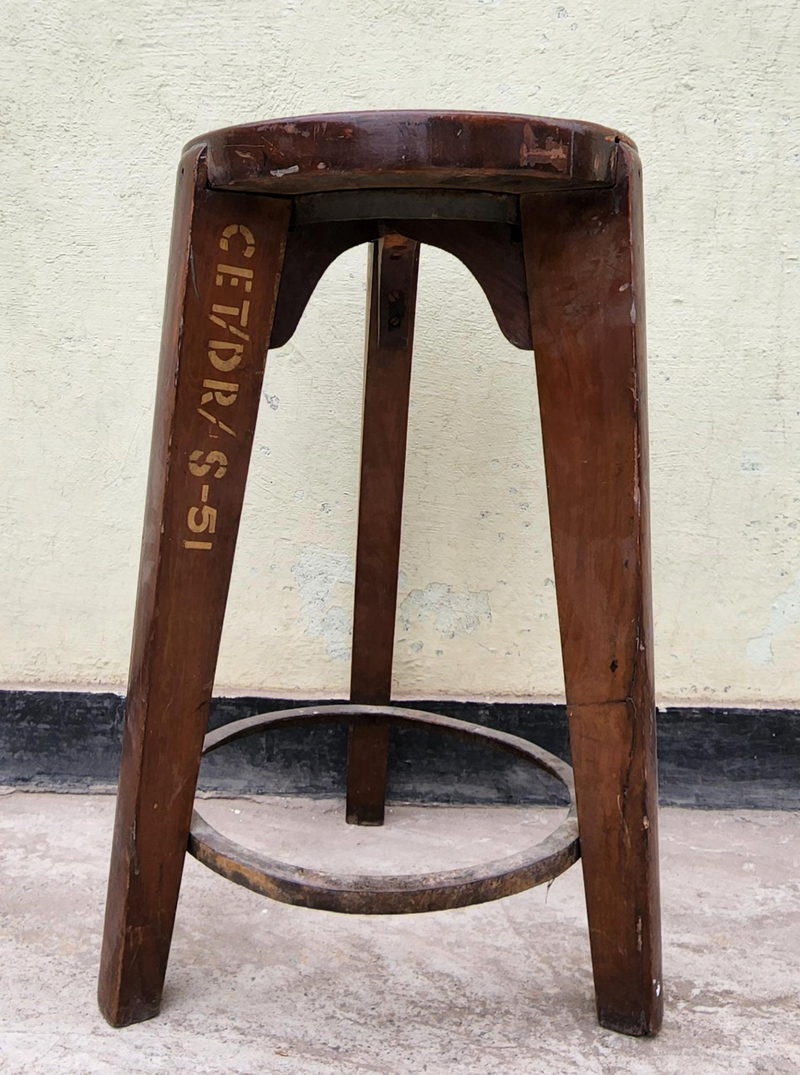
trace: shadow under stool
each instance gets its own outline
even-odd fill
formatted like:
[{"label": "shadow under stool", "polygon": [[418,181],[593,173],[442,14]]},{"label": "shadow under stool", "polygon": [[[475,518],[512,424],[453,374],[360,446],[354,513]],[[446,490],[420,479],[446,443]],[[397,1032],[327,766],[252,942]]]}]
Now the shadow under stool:
[{"label": "shadow under stool", "polygon": [[[278,900],[335,911],[380,914],[436,910],[492,900],[552,879],[582,856],[598,1017],[604,1027],[638,1036],[657,1033],[662,1013],[655,731],[648,512],[641,168],[634,143],[614,130],[578,122],[486,113],[364,112],[269,121],[215,131],[188,144],[179,169],[135,625],[99,987],[100,1010],[115,1027],[150,1018],[159,1012],[186,849],[227,878]],[[425,242],[457,256],[477,278],[508,341],[535,354],[573,769],[526,740],[469,723],[390,705],[406,441],[419,248]],[[350,704],[293,709],[242,720],[206,735],[207,719],[267,351],[289,341],[321,276],[342,251],[365,242],[371,244]],[[573,807],[558,829],[537,847],[473,868],[409,877],[337,876],[292,866],[237,846],[192,813],[201,755],[237,737],[305,722],[339,721],[349,724],[346,821],[377,826],[383,822],[390,725],[431,725],[446,734],[481,738],[544,769],[567,784]]]}]

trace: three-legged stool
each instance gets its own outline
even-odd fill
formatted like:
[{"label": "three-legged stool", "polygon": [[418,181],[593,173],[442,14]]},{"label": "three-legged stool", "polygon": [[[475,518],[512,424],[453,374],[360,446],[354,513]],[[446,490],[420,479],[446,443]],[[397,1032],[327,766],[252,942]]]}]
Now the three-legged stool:
[{"label": "three-legged stool", "polygon": [[[401,112],[318,116],[228,128],[188,144],[179,171],[152,454],[99,991],[100,1008],[113,1025],[126,1025],[158,1013],[186,849],[230,879],[285,902],[355,913],[398,913],[441,909],[497,898],[551,879],[577,859],[580,839],[599,1020],[608,1028],[635,1035],[656,1033],[662,1012],[649,537],[640,163],[633,143],[610,129],[574,122],[493,114]],[[542,845],[478,868],[416,877],[331,876],[281,863],[234,845],[192,812],[201,754],[239,736],[303,721],[348,721],[347,821],[371,825],[383,821],[388,736],[391,723],[433,725],[446,734],[479,736],[552,772],[572,789],[571,768],[522,739],[466,723],[389,706],[419,243],[430,243],[459,257],[479,280],[506,338],[535,352],[577,808]],[[350,705],[285,711],[236,722],[204,738],[266,355],[289,340],[320,277],[340,253],[360,243],[371,243],[368,317]]]}]

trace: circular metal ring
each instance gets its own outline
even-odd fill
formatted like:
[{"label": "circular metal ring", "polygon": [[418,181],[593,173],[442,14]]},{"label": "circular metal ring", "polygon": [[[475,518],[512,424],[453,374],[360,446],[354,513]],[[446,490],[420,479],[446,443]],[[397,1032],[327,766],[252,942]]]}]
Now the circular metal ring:
[{"label": "circular metal ring", "polygon": [[340,721],[363,723],[383,723],[432,728],[457,736],[484,739],[491,745],[523,758],[557,778],[566,787],[570,797],[569,813],[559,826],[539,844],[509,856],[467,868],[417,875],[379,875],[331,874],[288,864],[245,848],[216,831],[194,811],[188,847],[189,852],[214,871],[243,886],[281,902],[343,913],[374,914],[418,913],[459,907],[494,900],[552,880],[572,865],[580,857],[572,768],[557,757],[517,736],[442,715],[395,707],[337,704],[275,711],[233,722],[205,736],[204,754],[235,740],[264,730],[301,724]]}]

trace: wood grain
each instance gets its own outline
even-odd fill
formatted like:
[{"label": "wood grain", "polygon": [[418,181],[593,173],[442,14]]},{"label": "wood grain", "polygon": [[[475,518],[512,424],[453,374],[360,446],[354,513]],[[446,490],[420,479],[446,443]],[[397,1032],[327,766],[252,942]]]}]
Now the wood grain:
[{"label": "wood grain", "polygon": [[657,841],[657,791],[648,506],[644,312],[640,164],[632,147],[619,145],[617,185],[608,191],[526,196],[520,201],[543,435],[557,595],[598,1012],[602,1025],[630,1034],[654,1034],[659,1028],[663,1006]]},{"label": "wood grain", "polygon": [[[352,702],[385,705],[390,701],[391,689],[409,399],[419,256],[419,244],[396,234],[389,234],[371,247],[368,284],[368,318],[365,359],[360,485],[350,695]],[[351,725],[348,738],[347,821],[354,824],[377,825],[383,824],[389,729],[382,719]]]},{"label": "wood grain", "polygon": [[348,249],[379,238],[378,224],[373,221],[333,221],[320,224],[309,224],[294,228],[289,231],[270,344],[272,348],[282,347],[291,339],[319,281],[333,262]]},{"label": "wood grain", "polygon": [[[351,220],[304,224],[290,229],[272,335],[271,347],[284,346],[292,336],[318,283],[331,264],[345,251],[360,244],[377,240],[382,233],[393,232],[446,251],[460,260],[474,276],[484,291],[502,333],[513,344],[522,349],[531,350],[530,319],[520,228],[507,222],[435,218],[408,218],[395,216],[396,210],[409,208],[397,191],[383,191],[380,198],[372,198],[373,207],[384,214],[377,220]],[[431,192],[433,205],[428,207],[430,212],[462,211],[450,197],[441,198],[441,192]]]},{"label": "wood grain", "polygon": [[[352,661],[347,821],[379,825],[383,818],[410,379],[420,241],[459,256],[478,279],[506,336],[519,347],[535,347],[565,679],[598,1013],[603,1026],[637,1036],[658,1031],[662,1010],[648,501],[640,167],[632,142],[604,127],[538,118],[459,113],[356,113],[245,125],[195,141],[180,169],[99,991],[101,1010],[117,1026],[149,1018],[160,1005],[267,349],[289,339],[324,269],[346,248],[369,240],[371,249]],[[263,862],[210,837],[207,861],[261,892],[275,884]],[[503,879],[475,876],[476,892],[501,894]],[[403,910],[403,893],[378,893],[374,905]],[[307,898],[287,874],[274,891]],[[355,882],[338,909],[362,907]],[[563,866],[573,851],[560,847],[555,856]],[[361,190],[369,202],[357,207],[352,193]]]},{"label": "wood grain", "polygon": [[515,193],[608,185],[613,182],[615,147],[625,136],[606,127],[576,121],[484,112],[369,111],[278,119],[232,127],[200,136],[188,145],[208,144],[210,185],[215,188],[285,195],[353,189],[424,187]]},{"label": "wood grain", "polygon": [[378,714],[386,723],[440,732],[449,738],[477,740],[490,749],[505,752],[552,775],[565,787],[571,805],[567,814],[545,840],[503,858],[455,870],[412,875],[373,875],[331,874],[282,862],[268,855],[242,847],[217,832],[195,811],[189,843],[189,852],[224,877],[272,899],[301,906],[351,914],[409,914],[448,909],[501,898],[554,879],[580,857],[572,772],[565,762],[528,741],[514,735],[442,715],[389,706],[335,704],[291,709],[255,715],[211,732],[205,737],[204,754],[251,735],[302,725],[349,720],[356,726],[368,726]]},{"label": "wood grain", "polygon": [[390,220],[389,226],[422,243],[438,247],[459,259],[473,275],[482,288],[503,335],[518,348],[528,350],[532,348],[525,267],[520,228],[509,223],[450,220],[403,220]]},{"label": "wood grain", "polygon": [[110,1023],[119,1026],[149,1018],[158,1012],[170,943],[254,429],[289,213],[289,202],[213,192],[207,188],[203,150],[185,154],[179,174],[142,553],[99,986],[99,1006]]}]

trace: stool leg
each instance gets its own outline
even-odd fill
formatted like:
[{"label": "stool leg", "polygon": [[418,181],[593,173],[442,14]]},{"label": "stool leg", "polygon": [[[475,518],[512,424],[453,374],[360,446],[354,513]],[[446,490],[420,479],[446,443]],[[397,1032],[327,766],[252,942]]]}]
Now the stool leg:
[{"label": "stool leg", "polygon": [[161,999],[220,638],[288,220],[288,201],[209,191],[205,186],[204,149],[186,154],[179,173],[129,685],[98,994],[100,1008],[111,1025],[122,1026],[157,1015]]},{"label": "stool leg", "polygon": [[[419,243],[391,233],[372,245],[369,270],[360,485],[350,697],[353,703],[385,705],[390,702],[410,381],[419,254]],[[389,725],[378,721],[349,726],[346,819],[352,824],[381,825],[384,818]]]},{"label": "stool leg", "polygon": [[634,151],[620,143],[616,186],[603,191],[524,196],[522,203],[523,234],[542,423],[556,583],[586,895],[599,1020],[604,1027],[636,1036],[657,1033],[663,1008],[657,842],[657,784],[650,583],[640,165]]}]

